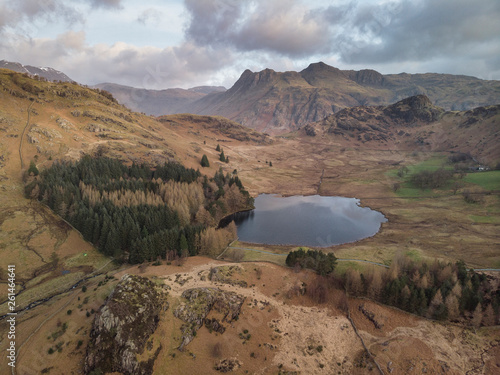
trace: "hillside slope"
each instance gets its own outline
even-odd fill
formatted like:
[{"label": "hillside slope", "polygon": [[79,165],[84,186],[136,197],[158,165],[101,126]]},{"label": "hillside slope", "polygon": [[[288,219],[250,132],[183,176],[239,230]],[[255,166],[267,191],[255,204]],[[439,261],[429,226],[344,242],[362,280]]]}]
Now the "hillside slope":
[{"label": "hillside slope", "polygon": [[[153,166],[167,162],[178,162],[189,168],[201,169],[200,160],[205,153],[211,166],[203,169],[203,174],[211,176],[222,167],[225,174],[235,170],[233,162],[226,163],[219,160],[219,154],[215,149],[218,142],[239,143],[238,138],[249,144],[265,144],[269,142],[268,137],[255,135],[253,131],[223,119],[188,117],[177,116],[161,122],[152,117],[132,112],[116,102],[112,96],[101,90],[83,87],[75,83],[56,83],[37,80],[25,75],[0,68],[0,192],[0,247],[5,264],[17,264],[18,291],[24,291],[18,296],[17,303],[21,308],[38,299],[42,299],[68,287],[111,261],[97,252],[87,241],[64,220],[53,213],[44,205],[24,198],[24,186],[26,181],[35,178],[27,173],[29,167],[42,171],[58,160],[78,160],[84,155],[101,155],[117,159],[128,165],[147,163]],[[226,148],[226,154],[233,160],[233,154]]]},{"label": "hillside slope", "polygon": [[284,133],[301,127],[310,122],[318,121],[330,114],[343,108],[362,105],[388,105],[409,96],[424,94],[428,96],[432,103],[440,106],[447,110],[466,110],[485,105],[498,104],[500,96],[500,81],[485,81],[472,77],[441,74],[413,74],[383,75],[373,70],[343,71],[320,62],[312,65],[300,72],[278,72],[268,69],[258,72],[245,71],[237,82],[227,92],[210,94],[185,107],[184,111],[198,114],[221,115],[255,129],[272,134]]},{"label": "hillside slope", "polygon": [[481,107],[466,111],[450,111],[446,112],[443,108],[433,105],[428,97],[424,94],[404,99],[394,104],[387,106],[360,106],[343,109],[317,122],[309,124],[301,129],[301,133],[310,136],[322,134],[341,142],[345,145],[364,145],[368,148],[391,149],[402,149],[420,151],[464,152],[472,155],[483,163],[494,166],[500,159],[500,151],[498,147],[500,135],[500,105]]}]

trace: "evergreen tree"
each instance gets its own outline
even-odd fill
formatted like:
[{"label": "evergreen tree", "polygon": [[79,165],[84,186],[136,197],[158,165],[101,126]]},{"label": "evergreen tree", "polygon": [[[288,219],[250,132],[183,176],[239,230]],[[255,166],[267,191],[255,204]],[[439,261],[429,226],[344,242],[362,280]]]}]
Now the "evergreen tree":
[{"label": "evergreen tree", "polygon": [[188,245],[186,237],[184,233],[182,233],[180,237],[179,243],[179,247],[182,253],[183,250],[188,250]]},{"label": "evergreen tree", "polygon": [[204,167],[209,167],[210,165],[207,157],[204,153],[201,160],[201,166]]},{"label": "evergreen tree", "polygon": [[28,174],[30,175],[37,176],[39,175],[39,171],[37,167],[36,166],[35,162],[32,160],[28,169]]},{"label": "evergreen tree", "polygon": [[220,158],[219,156],[220,161],[225,162],[226,160],[226,158],[224,154],[224,153],[223,149],[220,154]]},{"label": "evergreen tree", "polygon": [[220,145],[218,144],[217,144],[216,149],[216,151],[219,151],[217,152],[221,151]]}]

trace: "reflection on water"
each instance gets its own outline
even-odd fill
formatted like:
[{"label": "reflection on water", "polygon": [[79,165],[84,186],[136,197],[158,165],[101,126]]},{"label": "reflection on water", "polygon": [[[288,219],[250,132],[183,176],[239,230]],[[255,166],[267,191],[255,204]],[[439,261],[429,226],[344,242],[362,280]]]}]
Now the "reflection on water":
[{"label": "reflection on water", "polygon": [[228,219],[234,219],[237,226],[239,239],[246,242],[269,244],[282,244],[323,247],[356,241],[373,235],[378,232],[381,223],[388,221],[381,213],[366,207],[360,207],[358,199],[341,197],[303,196],[282,197],[278,195],[261,194],[255,200],[255,210],[238,213]]}]

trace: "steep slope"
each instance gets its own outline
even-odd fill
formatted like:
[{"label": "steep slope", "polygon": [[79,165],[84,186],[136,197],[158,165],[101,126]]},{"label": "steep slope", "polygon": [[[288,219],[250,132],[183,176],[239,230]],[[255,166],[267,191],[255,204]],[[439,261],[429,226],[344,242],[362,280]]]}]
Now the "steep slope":
[{"label": "steep slope", "polygon": [[56,81],[71,82],[74,81],[62,72],[49,67],[36,67],[28,65],[24,65],[17,62],[11,62],[4,60],[0,60],[0,68],[9,69],[16,72],[25,73],[29,74],[33,76],[39,76],[44,78],[50,81]]},{"label": "steep slope", "polygon": [[223,93],[210,94],[187,107],[186,111],[198,114],[219,115],[229,118],[251,128],[272,134],[281,133],[296,129],[301,124],[319,120],[329,114],[345,106],[351,106],[359,104],[356,100],[347,94],[312,84],[301,73],[289,72],[280,73],[270,69],[256,73],[246,70],[232,88]]},{"label": "steep slope", "polygon": [[108,91],[122,104],[134,111],[143,112],[147,114],[156,116],[168,114],[182,113],[184,108],[199,99],[210,93],[226,91],[224,87],[206,86],[195,87],[187,90],[178,88],[159,90],[142,89],[111,83],[102,83],[94,86],[100,89]]},{"label": "steep slope", "polygon": [[383,75],[373,70],[343,71],[320,62],[312,64],[301,72],[287,72],[281,73],[268,69],[256,73],[246,70],[235,84],[227,92],[210,94],[185,107],[184,111],[198,114],[221,115],[255,129],[273,134],[285,133],[303,126],[309,122],[318,121],[326,116],[343,108],[362,105],[388,105],[409,96],[421,94],[427,95],[432,102],[448,110],[455,109],[462,110],[485,105],[497,104],[500,97],[500,81],[485,81],[472,77],[441,74],[412,74]]}]

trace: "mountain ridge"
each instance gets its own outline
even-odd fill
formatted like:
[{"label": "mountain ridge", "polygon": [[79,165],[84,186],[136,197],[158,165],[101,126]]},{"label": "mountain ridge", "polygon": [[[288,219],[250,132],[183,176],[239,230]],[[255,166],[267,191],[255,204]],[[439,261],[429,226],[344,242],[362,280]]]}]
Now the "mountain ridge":
[{"label": "mountain ridge", "polygon": [[33,76],[39,76],[44,78],[50,81],[54,81],[73,82],[73,80],[64,73],[58,70],[54,69],[50,67],[37,67],[29,65],[24,65],[20,63],[16,62],[12,62],[4,60],[0,60],[0,68],[3,68],[15,71],[16,72],[29,74]]},{"label": "mountain ridge", "polygon": [[213,93],[197,100],[184,108],[184,111],[202,115],[221,115],[254,129],[275,134],[296,130],[310,122],[315,122],[343,108],[361,105],[389,105],[407,97],[422,94],[427,95],[433,103],[447,110],[466,110],[485,105],[497,104],[500,100],[500,81],[484,81],[474,77],[435,73],[413,74],[404,73],[384,75],[374,70],[366,69],[358,71],[350,70],[342,70],[320,62],[310,64],[307,68],[299,72],[276,72],[271,69],[265,69],[259,72],[245,70],[233,86],[224,93]]}]

